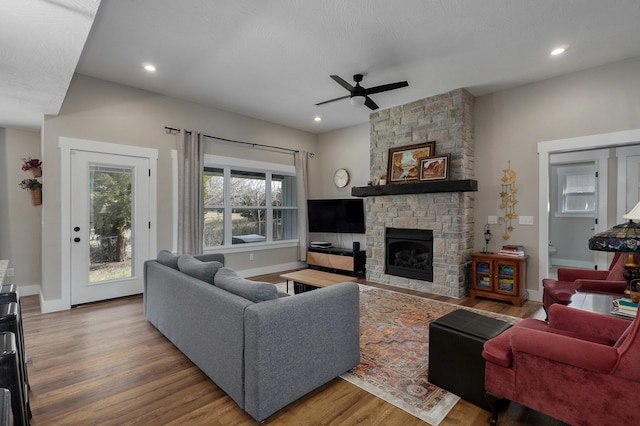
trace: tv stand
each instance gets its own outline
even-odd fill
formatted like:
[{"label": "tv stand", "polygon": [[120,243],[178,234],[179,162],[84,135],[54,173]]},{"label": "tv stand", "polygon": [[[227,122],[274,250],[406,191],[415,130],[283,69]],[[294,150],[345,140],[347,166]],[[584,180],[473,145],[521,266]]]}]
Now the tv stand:
[{"label": "tv stand", "polygon": [[334,247],[326,248],[309,247],[307,254],[307,262],[309,267],[329,272],[342,273],[348,273],[353,276],[365,272],[365,268],[366,256],[365,251],[360,250],[355,252],[351,249],[335,248]]}]

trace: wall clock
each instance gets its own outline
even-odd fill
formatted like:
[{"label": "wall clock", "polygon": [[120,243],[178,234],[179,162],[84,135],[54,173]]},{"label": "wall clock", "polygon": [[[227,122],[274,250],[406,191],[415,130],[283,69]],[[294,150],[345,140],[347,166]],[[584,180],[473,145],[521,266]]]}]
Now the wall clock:
[{"label": "wall clock", "polygon": [[340,168],[335,172],[334,177],[334,182],[337,187],[342,188],[346,186],[349,182],[350,177],[348,172],[345,168]]}]

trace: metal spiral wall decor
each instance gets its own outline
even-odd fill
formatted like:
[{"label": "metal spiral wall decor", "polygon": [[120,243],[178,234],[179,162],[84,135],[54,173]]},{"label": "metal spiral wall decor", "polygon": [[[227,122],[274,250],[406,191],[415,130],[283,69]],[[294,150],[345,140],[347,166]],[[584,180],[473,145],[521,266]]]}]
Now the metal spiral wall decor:
[{"label": "metal spiral wall decor", "polygon": [[506,210],[502,217],[505,227],[505,231],[502,238],[507,241],[510,237],[510,234],[514,229],[512,225],[512,220],[516,219],[518,216],[515,212],[515,206],[518,201],[515,197],[518,189],[515,185],[516,178],[516,174],[510,167],[510,160],[508,163],[508,168],[502,170],[504,174],[501,179],[501,190],[500,195],[501,199],[500,208]]}]

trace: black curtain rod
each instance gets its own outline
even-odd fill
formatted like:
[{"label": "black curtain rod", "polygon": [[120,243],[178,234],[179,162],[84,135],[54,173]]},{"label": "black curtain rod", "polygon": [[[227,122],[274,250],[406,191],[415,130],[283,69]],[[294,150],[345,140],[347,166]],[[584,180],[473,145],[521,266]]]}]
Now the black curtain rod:
[{"label": "black curtain rod", "polygon": [[[285,151],[291,153],[300,152],[296,150],[274,146],[262,144],[233,140],[204,134],[203,134],[204,137],[215,139],[227,142],[248,145],[252,146],[254,148],[259,147],[263,148],[267,148]],[[165,126],[165,130],[169,132],[179,132],[180,129],[173,128]],[[310,156],[313,157],[315,153],[309,153]],[[191,133],[191,131],[186,131],[186,133]]]}]

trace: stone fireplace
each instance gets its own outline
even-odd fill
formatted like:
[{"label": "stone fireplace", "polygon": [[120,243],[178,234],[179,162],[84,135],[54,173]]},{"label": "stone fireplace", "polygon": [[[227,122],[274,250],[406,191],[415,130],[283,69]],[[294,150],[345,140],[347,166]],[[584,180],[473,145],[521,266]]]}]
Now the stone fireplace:
[{"label": "stone fireplace", "polygon": [[385,261],[385,273],[389,275],[431,281],[433,280],[433,233],[431,230],[386,228],[385,237],[385,248],[386,252]]},{"label": "stone fireplace", "polygon": [[[415,186],[403,194],[401,188],[367,195],[366,206],[367,280],[452,297],[462,297],[467,293],[470,256],[473,249],[474,201],[474,190],[459,190],[415,193]],[[370,116],[371,130],[370,160],[372,181],[377,176],[386,177],[389,148],[410,145],[430,141],[436,141],[435,154],[451,154],[450,181],[470,180],[474,178],[473,163],[473,96],[464,89],[458,89],[450,92],[374,113]],[[388,273],[387,262],[388,251],[386,234],[387,228],[430,231],[432,235],[431,276],[399,276]],[[401,186],[420,185],[413,182],[388,186]]]}]

